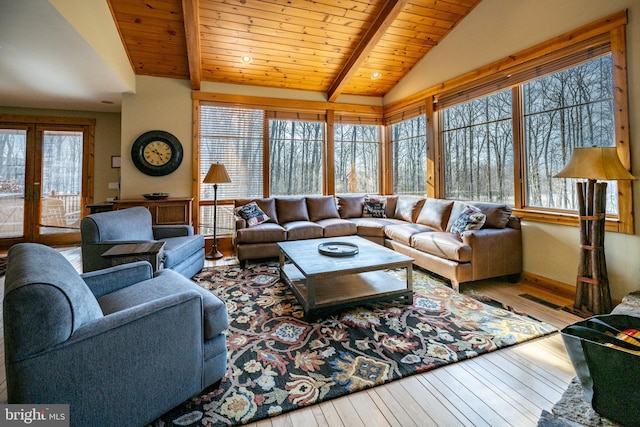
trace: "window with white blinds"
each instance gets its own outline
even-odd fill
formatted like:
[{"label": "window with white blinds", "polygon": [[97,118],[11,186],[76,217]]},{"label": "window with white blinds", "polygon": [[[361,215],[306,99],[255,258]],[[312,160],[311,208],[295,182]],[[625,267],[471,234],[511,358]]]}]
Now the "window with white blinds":
[{"label": "window with white blinds", "polygon": [[[211,163],[218,162],[225,166],[232,182],[218,185],[218,200],[227,200],[239,198],[262,197],[263,189],[263,128],[264,110],[201,104],[199,126],[200,137],[199,144],[200,173],[199,182],[203,180]],[[214,196],[213,185],[200,185],[200,201],[213,200]]]}]

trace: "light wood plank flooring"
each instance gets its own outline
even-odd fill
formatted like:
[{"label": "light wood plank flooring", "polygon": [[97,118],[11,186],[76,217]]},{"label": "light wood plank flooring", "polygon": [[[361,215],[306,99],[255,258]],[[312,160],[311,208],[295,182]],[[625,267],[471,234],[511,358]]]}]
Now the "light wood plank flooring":
[{"label": "light wood plank flooring", "polygon": [[[575,374],[558,332],[545,337],[384,385],[298,410],[291,413],[249,424],[254,427],[312,426],[350,427],[407,426],[536,426],[542,409],[550,410],[560,397]],[[528,285],[492,280],[486,280],[466,286],[559,328],[579,320],[575,315],[520,297],[525,293],[559,305],[570,305],[571,301]],[[0,348],[2,352],[0,375],[0,403],[7,403],[4,363],[4,344]],[[75,247],[62,250],[65,255],[77,269],[81,269],[80,249]],[[226,263],[207,261],[206,266],[212,266]],[[4,278],[0,278],[0,284],[4,289]]]}]

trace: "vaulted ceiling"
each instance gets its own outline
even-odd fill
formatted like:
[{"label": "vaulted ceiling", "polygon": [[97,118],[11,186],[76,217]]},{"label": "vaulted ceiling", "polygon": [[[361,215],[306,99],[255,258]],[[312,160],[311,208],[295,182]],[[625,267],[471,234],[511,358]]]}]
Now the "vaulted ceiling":
[{"label": "vaulted ceiling", "polygon": [[141,75],[189,79],[193,89],[199,89],[204,81],[324,92],[332,102],[340,95],[384,96],[391,89],[478,4],[479,0],[108,0],[116,24],[135,73]]}]

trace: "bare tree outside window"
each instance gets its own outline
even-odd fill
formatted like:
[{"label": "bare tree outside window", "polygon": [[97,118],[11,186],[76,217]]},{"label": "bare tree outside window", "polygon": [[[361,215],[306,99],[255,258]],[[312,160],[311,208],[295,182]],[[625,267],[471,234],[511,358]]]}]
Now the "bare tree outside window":
[{"label": "bare tree outside window", "polygon": [[299,195],[305,195],[322,194],[323,164],[322,150],[324,138],[324,122],[318,122],[280,120],[269,120],[270,168],[270,190],[272,196]]},{"label": "bare tree outside window", "polygon": [[426,195],[427,158],[426,115],[422,114],[414,118],[402,121],[391,125],[392,164],[393,176],[393,194],[417,195],[422,196]]},{"label": "bare tree outside window", "polygon": [[510,89],[445,109],[442,114],[443,132],[445,199],[470,200],[514,204],[513,159],[512,106]]},{"label": "bare tree outside window", "polygon": [[335,157],[335,193],[366,193],[375,194],[379,192],[379,174],[380,138],[379,125],[334,124]]},{"label": "bare tree outside window", "polygon": [[[562,71],[534,80],[523,85],[524,120],[526,160],[526,201],[529,206],[570,210],[578,210],[574,180],[553,178],[569,161],[574,148],[594,146],[615,146],[613,98],[613,66],[610,54]],[[610,181],[607,190],[607,213],[617,214],[618,210],[617,186],[615,181]]]}]

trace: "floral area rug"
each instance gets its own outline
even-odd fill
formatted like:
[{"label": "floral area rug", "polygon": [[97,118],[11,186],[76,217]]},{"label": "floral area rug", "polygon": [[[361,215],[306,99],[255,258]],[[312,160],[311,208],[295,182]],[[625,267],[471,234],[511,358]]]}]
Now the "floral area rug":
[{"label": "floral area rug", "polygon": [[[397,302],[378,303],[342,310],[309,324],[304,320],[302,308],[289,288],[279,280],[279,272],[277,263],[262,263],[243,269],[236,267],[206,268],[193,279],[226,302],[231,324],[227,331],[228,371],[218,388],[210,388],[153,422],[152,426],[208,426],[245,424],[358,391],[479,355],[554,332],[554,327],[511,312],[484,304],[471,297],[457,293],[441,281],[421,270],[414,269],[414,298],[412,306]],[[405,270],[391,270],[389,274],[401,276]]]}]

